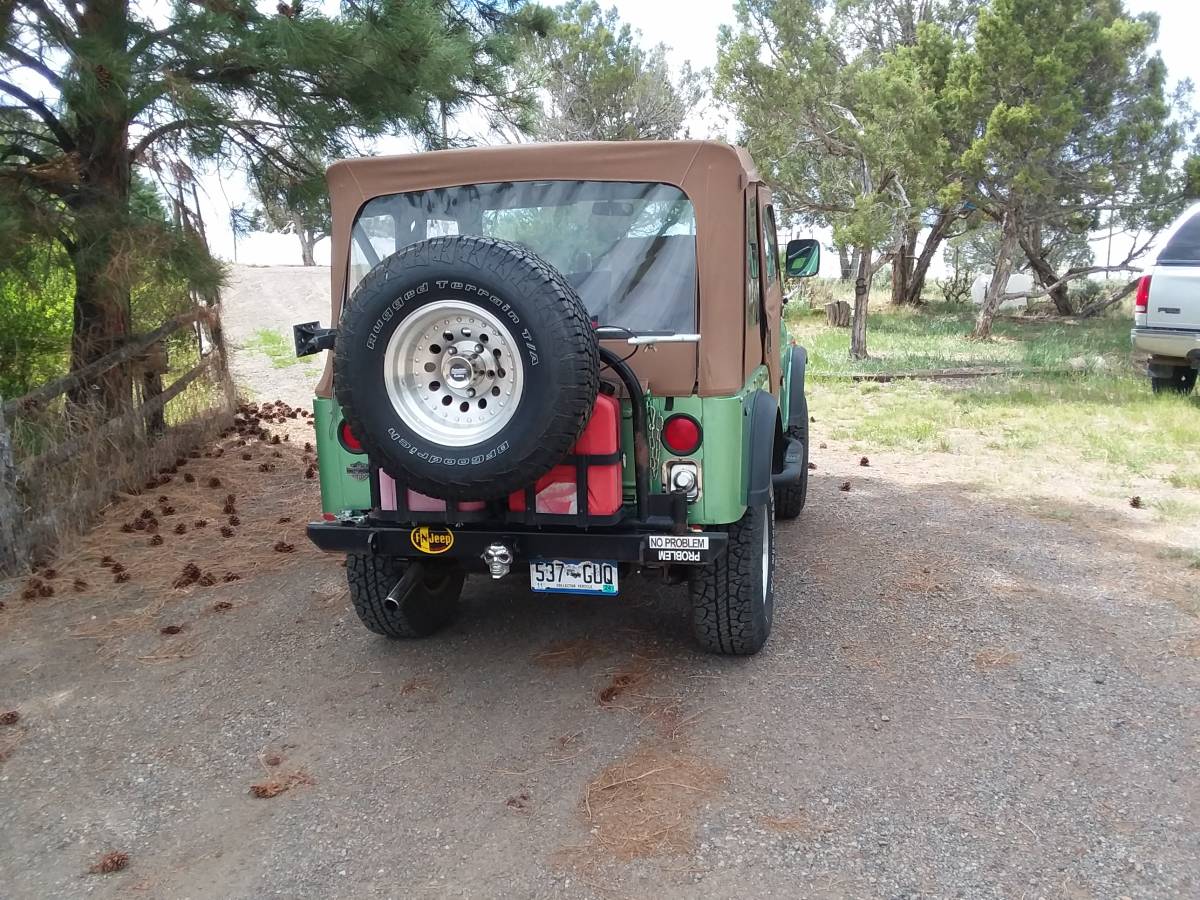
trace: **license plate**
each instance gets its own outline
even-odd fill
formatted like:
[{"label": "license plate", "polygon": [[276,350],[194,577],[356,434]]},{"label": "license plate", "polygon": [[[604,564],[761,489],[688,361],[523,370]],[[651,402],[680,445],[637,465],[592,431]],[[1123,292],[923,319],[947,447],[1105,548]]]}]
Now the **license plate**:
[{"label": "license plate", "polygon": [[618,575],[616,563],[609,561],[579,560],[537,560],[530,563],[531,586],[534,591],[597,595],[616,595],[618,591]]}]

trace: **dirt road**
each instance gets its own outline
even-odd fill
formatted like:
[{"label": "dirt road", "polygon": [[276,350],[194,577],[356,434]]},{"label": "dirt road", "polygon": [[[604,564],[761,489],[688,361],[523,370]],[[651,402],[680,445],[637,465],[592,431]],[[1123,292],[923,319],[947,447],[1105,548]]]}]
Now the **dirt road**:
[{"label": "dirt road", "polygon": [[[231,349],[231,367],[237,384],[255,399],[282,399],[293,405],[309,404],[315,382],[324,365],[325,352],[299,361],[290,352],[293,324],[316,320],[326,326],[330,325],[330,271],[328,267],[277,266],[236,266],[231,268],[230,281],[223,293],[222,320]],[[273,357],[264,353],[256,346],[262,342],[264,332],[279,335],[282,353]]]},{"label": "dirt road", "polygon": [[[1190,897],[1200,892],[1199,633],[1196,572],[1156,557],[1157,547],[1112,538],[1003,505],[956,480],[950,464],[876,453],[867,469],[837,445],[818,451],[809,507],[799,522],[780,527],[776,632],[763,654],[743,661],[704,657],[691,648],[682,589],[630,581],[618,600],[534,598],[520,582],[469,581],[465,614],[443,637],[393,644],[362,629],[348,603],[339,559],[319,556],[302,538],[303,521],[317,508],[316,481],[305,479],[307,420],[271,425],[279,444],[229,438],[171,474],[168,484],[121,502],[50,578],[53,596],[24,601],[13,584],[0,614],[0,708],[19,717],[0,727],[0,894],[6,897],[535,897]],[[88,874],[111,851],[129,854],[120,872]],[[146,509],[164,541],[131,526]],[[193,562],[192,582],[173,585]]]}]

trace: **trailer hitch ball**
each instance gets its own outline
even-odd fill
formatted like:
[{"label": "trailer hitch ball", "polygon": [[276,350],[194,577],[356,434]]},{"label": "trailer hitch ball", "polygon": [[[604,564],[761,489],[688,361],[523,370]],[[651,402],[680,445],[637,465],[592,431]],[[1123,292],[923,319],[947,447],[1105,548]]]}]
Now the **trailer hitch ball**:
[{"label": "trailer hitch ball", "polygon": [[493,579],[501,579],[509,573],[514,558],[511,549],[503,543],[496,542],[489,545],[482,554],[482,558]]}]

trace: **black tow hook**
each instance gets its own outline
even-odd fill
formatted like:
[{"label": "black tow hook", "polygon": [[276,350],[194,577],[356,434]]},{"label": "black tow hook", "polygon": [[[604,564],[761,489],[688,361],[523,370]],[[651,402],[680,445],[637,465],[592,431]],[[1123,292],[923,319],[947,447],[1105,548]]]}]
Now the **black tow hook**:
[{"label": "black tow hook", "polygon": [[407,567],[404,574],[388,594],[384,601],[384,607],[391,612],[399,612],[403,603],[417,586],[424,580],[425,568],[422,562],[414,562]]}]

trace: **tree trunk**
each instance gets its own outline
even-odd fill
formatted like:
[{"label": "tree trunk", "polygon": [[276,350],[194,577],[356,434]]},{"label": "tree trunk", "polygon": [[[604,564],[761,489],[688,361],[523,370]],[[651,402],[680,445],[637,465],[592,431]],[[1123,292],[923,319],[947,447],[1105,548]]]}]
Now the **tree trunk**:
[{"label": "tree trunk", "polygon": [[302,257],[302,264],[307,267],[316,266],[314,251],[316,240],[314,233],[310,229],[304,228],[297,228],[296,233],[301,243]]},{"label": "tree trunk", "polygon": [[1018,229],[1016,212],[1010,209],[1005,211],[1002,218],[1002,234],[992,278],[977,317],[976,324],[971,336],[976,339],[985,340],[990,338],[993,317],[1004,296],[1013,265],[1013,257],[1018,241]]},{"label": "tree trunk", "polygon": [[[92,170],[85,175],[85,182],[92,190],[83,191],[72,204],[76,217],[76,240],[71,256],[75,279],[71,370],[76,371],[116,350],[129,334],[129,287],[120,255],[128,250],[121,245],[128,232],[124,210],[128,201],[130,170],[118,160],[97,161],[93,159]],[[130,403],[132,384],[129,364],[121,364],[102,373],[71,393],[72,401],[82,404],[98,403],[107,411],[117,411]],[[119,155],[125,154],[123,145]]]},{"label": "tree trunk", "polygon": [[[1047,288],[1056,283],[1060,277],[1046,259],[1041,243],[1040,227],[1035,225],[1031,229],[1028,235],[1021,235],[1020,243],[1041,286]],[[1059,315],[1073,315],[1069,294],[1068,284],[1062,284],[1048,291]]]},{"label": "tree trunk", "polygon": [[910,302],[909,286],[913,269],[915,245],[918,236],[916,227],[907,222],[901,228],[894,250],[892,262],[892,293],[891,302],[896,305],[902,305]]},{"label": "tree trunk", "polygon": [[16,494],[16,471],[13,460],[11,437],[6,425],[3,410],[3,404],[0,404],[0,573],[10,572],[15,573],[18,563],[24,558],[24,551],[21,531],[19,527],[19,506]]},{"label": "tree trunk", "polygon": [[[121,254],[129,250],[128,206],[131,178],[129,147],[128,73],[103,67],[104,79],[97,77],[94,92],[71,92],[64,95],[68,120],[75,122],[81,189],[68,201],[75,218],[75,243],[70,255],[76,279],[71,364],[72,372],[113,351],[129,334],[130,285]],[[90,0],[81,19],[81,43],[88,42],[97,57],[122,58],[128,39],[128,0]],[[98,401],[107,411],[117,411],[132,400],[132,379],[129,365],[121,365],[103,373],[71,396],[80,403]]]},{"label": "tree trunk", "polygon": [[826,322],[831,327],[849,327],[851,320],[851,311],[850,304],[843,300],[839,300],[825,304]]},{"label": "tree trunk", "polygon": [[957,215],[957,207],[942,207],[912,268],[906,288],[906,303],[916,305],[920,303],[924,287],[932,261],[944,241],[951,223]]},{"label": "tree trunk", "polygon": [[839,279],[842,281],[849,281],[853,274],[852,263],[848,249],[845,245],[839,244],[837,248],[839,260]]},{"label": "tree trunk", "polygon": [[850,355],[852,359],[861,360],[869,357],[867,346],[867,317],[870,285],[872,276],[870,265],[872,250],[869,246],[855,247],[855,253],[858,257],[858,264],[855,287],[854,316],[851,331]]}]

